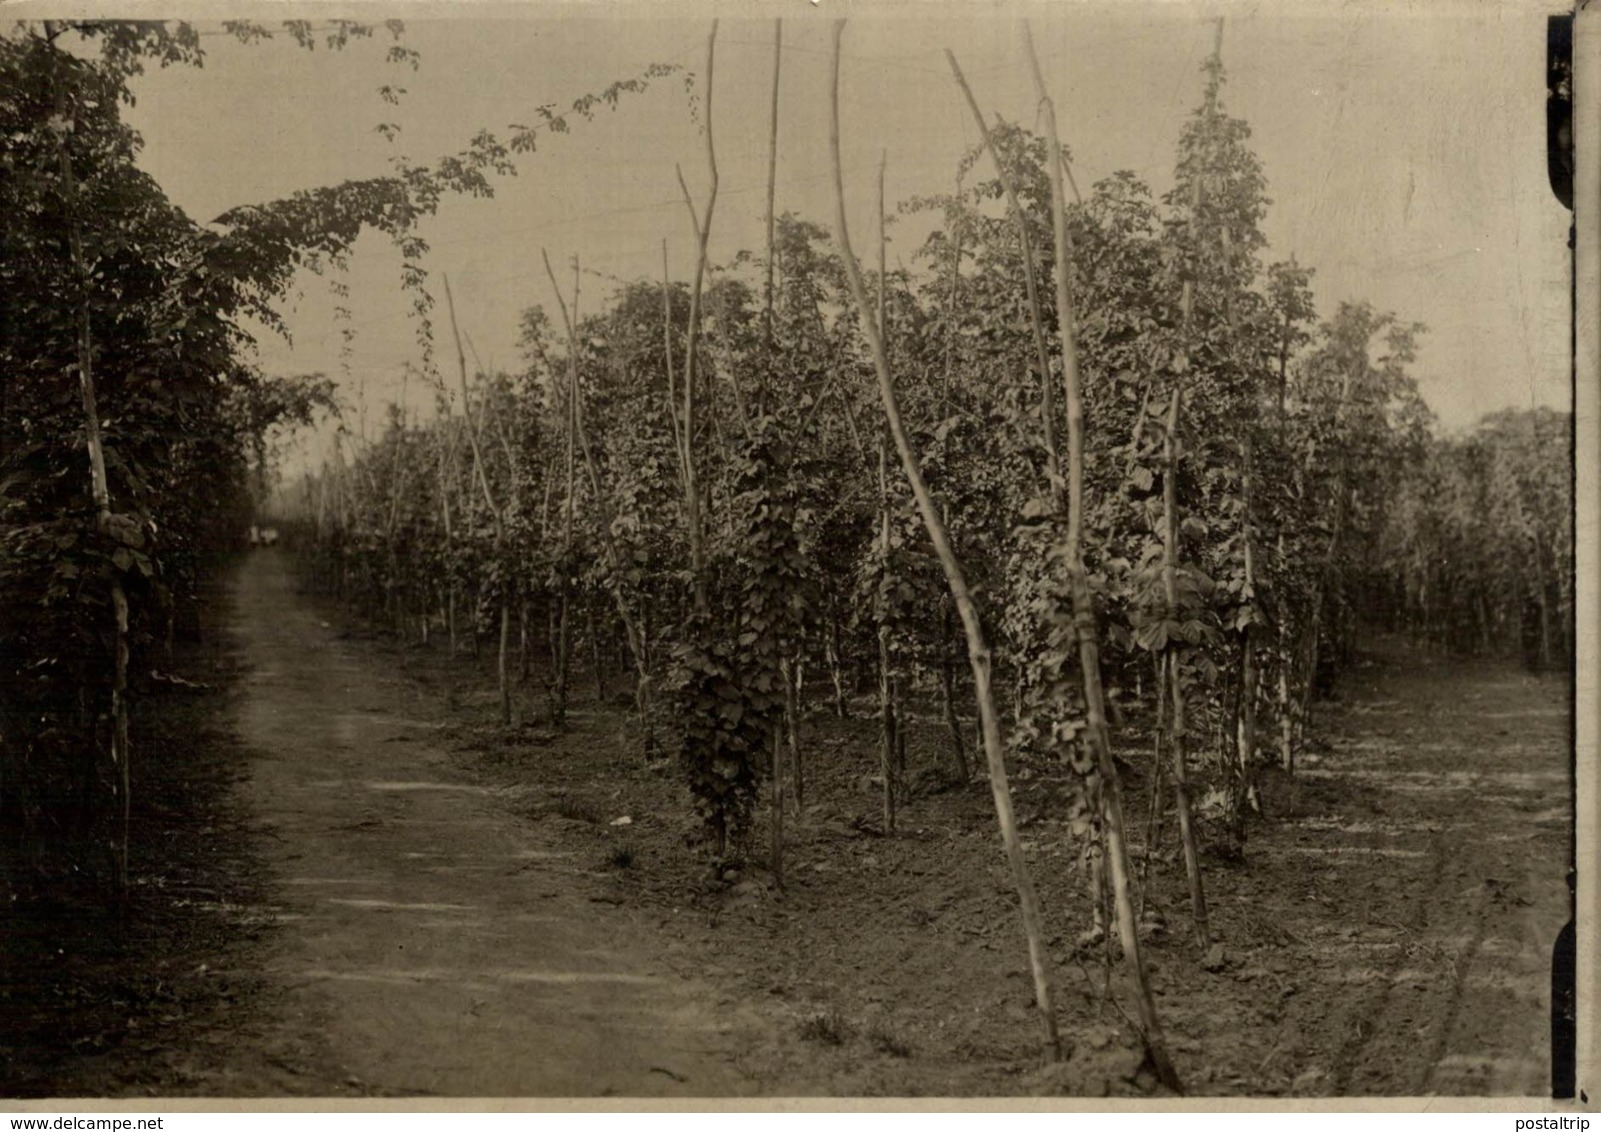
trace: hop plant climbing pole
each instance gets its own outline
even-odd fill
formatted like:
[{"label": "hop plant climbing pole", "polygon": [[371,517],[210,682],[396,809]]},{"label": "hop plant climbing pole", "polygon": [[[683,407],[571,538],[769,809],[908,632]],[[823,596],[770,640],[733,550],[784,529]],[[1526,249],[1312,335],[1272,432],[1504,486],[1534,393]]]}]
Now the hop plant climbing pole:
[{"label": "hop plant climbing pole", "polygon": [[[759,412],[765,414],[765,402],[775,358],[774,319],[775,272],[775,212],[783,22],[775,19],[769,121],[765,224],[766,253],[763,316],[763,345],[767,370],[759,395]],[[795,787],[795,803],[801,805],[804,780],[799,746],[799,710],[795,683],[800,661],[799,646],[792,644],[779,662],[779,674],[784,690],[784,749],[789,755]],[[776,884],[783,887],[785,784],[783,757],[776,736],[772,748],[771,781],[771,863]]]},{"label": "hop plant climbing pole", "polygon": [[708,268],[708,245],[719,186],[719,177],[713,130],[714,65],[718,22],[714,19],[707,39],[705,85],[702,107],[709,179],[708,197],[703,211],[697,211],[681,170],[677,174],[685,205],[689,212],[697,243],[697,259],[690,299],[689,319],[686,334],[682,423],[682,466],[694,600],[697,613],[705,614],[708,609],[700,493],[694,456],[695,398],[699,339],[701,334],[703,287]]},{"label": "hop plant climbing pole", "polygon": [[[141,539],[137,527],[128,521],[119,522],[113,517],[93,371],[94,346],[91,305],[91,280],[79,222],[78,186],[67,143],[69,124],[64,85],[57,82],[57,144],[61,177],[68,215],[68,245],[78,296],[76,343],[80,389],[85,425],[85,444],[90,464],[92,497],[101,534],[136,546]],[[131,825],[130,737],[127,688],[129,607],[119,570],[111,572],[110,593],[113,616],[112,732],[110,754],[120,802],[120,832],[114,845],[119,892],[126,897],[129,881],[129,840]]]},{"label": "hop plant climbing pole", "polygon": [[[1033,243],[1012,175],[996,146],[993,135],[952,51],[946,49],[946,57],[979,131],[984,146],[996,168],[1014,224],[1023,258],[1023,273],[1041,394],[1040,411],[1041,435],[1046,461],[1046,488],[1053,515],[1060,516],[1065,513],[1064,486],[1056,428],[1053,378],[1046,338],[1046,322],[1036,280],[1038,269]],[[1090,883],[1093,894],[1093,934],[1105,936],[1105,899],[1104,854],[1097,851],[1091,854]]]},{"label": "hop plant climbing pole", "polygon": [[[878,670],[880,772],[882,781],[882,819],[885,834],[893,834],[895,830],[896,808],[894,753],[896,738],[896,720],[892,689],[890,638],[892,631],[882,574],[875,590],[875,610]],[[887,471],[887,448],[881,438],[877,446],[880,569],[889,570],[891,538],[891,521]]]},{"label": "hop plant climbing pole", "polygon": [[[1168,696],[1171,708],[1168,736],[1180,833],[1191,899],[1193,923],[1198,946],[1204,951],[1210,946],[1210,931],[1196,836],[1191,811],[1187,767],[1185,702],[1176,650],[1170,646],[1163,651],[1160,660],[1163,677],[1157,695]],[[1162,579],[1169,610],[1176,610],[1178,605],[1177,570],[1178,521],[1176,504],[1178,457],[1177,435],[1182,408],[1182,392],[1175,387],[1171,398],[1164,439],[1163,498],[1164,502]]]},{"label": "hop plant climbing pole", "polygon": [[[556,298],[568,341],[569,385],[572,399],[570,414],[577,443],[582,452],[598,514],[597,523],[613,577],[611,589],[636,673],[636,709],[640,722],[646,757],[654,755],[657,745],[652,722],[652,680],[645,633],[625,587],[625,559],[614,532],[614,516],[603,492],[597,463],[583,423],[583,407],[578,377],[579,347],[576,323],[557,282],[547,254],[541,249],[542,260]],[[575,259],[574,304],[576,308],[578,266]]]},{"label": "hop plant climbing pole", "polygon": [[1066,216],[1064,168],[1053,101],[1046,87],[1026,22],[1022,31],[1038,99],[1044,115],[1052,196],[1052,218],[1055,241],[1055,284],[1068,430],[1068,527],[1065,555],[1071,585],[1073,618],[1077,634],[1091,741],[1101,776],[1107,855],[1111,873],[1120,940],[1136,981],[1138,1008],[1148,1054],[1161,1082],[1178,1093],[1183,1088],[1168,1054],[1140,949],[1132,895],[1120,782],[1110,749],[1091,592],[1083,561],[1082,538],[1084,503],[1084,424],[1071,279],[1072,254]]},{"label": "hop plant climbing pole", "polygon": [[1018,197],[1014,181],[994,142],[993,136],[961,69],[953,53],[947,48],[946,57],[972,115],[984,146],[995,165],[1017,233],[1024,260],[1024,280],[1041,389],[1041,417],[1043,442],[1047,464],[1050,493],[1056,508],[1060,512],[1062,479],[1056,432],[1056,412],[1043,313],[1036,280],[1038,269],[1027,221]]},{"label": "hop plant climbing pole", "polygon": [[1004,744],[991,679],[991,654],[966,577],[913,450],[901,416],[883,339],[873,318],[866,286],[849,240],[840,149],[839,92],[841,42],[846,21],[834,22],[831,79],[830,153],[832,162],[836,237],[852,301],[872,356],[881,400],[902,466],[962,621],[967,640],[984,745],[995,807],[1008,863],[1018,895],[1046,1058],[1054,1062],[1061,1057],[1052,990],[1047,970],[1043,928],[1039,902],[1024,859],[1013,810],[1004,757]]},{"label": "hop plant climbing pole", "polygon": [[[1198,946],[1204,951],[1210,948],[1210,929],[1197,841],[1191,811],[1187,773],[1187,720],[1181,659],[1175,640],[1170,634],[1161,652],[1167,680],[1157,694],[1170,696],[1169,745],[1174,779],[1175,801],[1191,900],[1193,925]],[[1180,551],[1178,501],[1180,430],[1183,411],[1183,386],[1176,374],[1163,435],[1162,581],[1168,619],[1176,623],[1180,617],[1178,566]],[[1180,300],[1181,372],[1188,372],[1197,341],[1194,329],[1196,219],[1202,208],[1201,178],[1192,180],[1186,229],[1191,258],[1188,276],[1183,281]],[[1222,28],[1219,23],[1212,59],[1219,66]],[[1209,85],[1206,106],[1215,107],[1216,85]],[[1210,71],[1212,84],[1216,84],[1219,71],[1215,68]]]},{"label": "hop plant climbing pole", "polygon": [[769,355],[769,365],[775,347],[773,322],[775,285],[775,221],[776,183],[783,30],[783,20],[775,20],[772,77],[769,116],[767,176],[765,223],[766,257],[765,266],[763,322],[764,346]]},{"label": "hop plant climbing pole", "polygon": [[[478,435],[478,429],[473,417],[466,374],[465,357],[462,351],[461,338],[448,277],[442,277],[454,341],[468,437],[471,448],[476,476],[493,523],[494,549],[497,560],[502,559],[505,546],[505,527],[503,511],[498,505],[491,489]],[[497,579],[496,601],[499,613],[497,672],[499,692],[499,712],[502,725],[509,726],[512,720],[508,663],[510,605],[506,578],[501,574]]]},{"label": "hop plant climbing pole", "polygon": [[565,727],[569,689],[570,649],[570,611],[573,583],[573,555],[576,494],[576,410],[578,395],[575,370],[569,366],[565,394],[562,400],[564,411],[564,496],[562,508],[562,535],[558,573],[558,588],[556,618],[551,641],[555,669],[552,679],[551,723],[558,728]]},{"label": "hop plant climbing pole", "polygon": [[1242,442],[1242,530],[1244,565],[1244,599],[1250,603],[1245,614],[1247,620],[1241,634],[1238,715],[1236,743],[1238,780],[1234,806],[1236,813],[1243,814],[1244,806],[1249,805],[1257,814],[1262,811],[1257,783],[1256,754],[1258,724],[1257,711],[1259,668],[1257,661],[1257,637],[1256,580],[1253,511],[1255,444],[1248,430]]}]

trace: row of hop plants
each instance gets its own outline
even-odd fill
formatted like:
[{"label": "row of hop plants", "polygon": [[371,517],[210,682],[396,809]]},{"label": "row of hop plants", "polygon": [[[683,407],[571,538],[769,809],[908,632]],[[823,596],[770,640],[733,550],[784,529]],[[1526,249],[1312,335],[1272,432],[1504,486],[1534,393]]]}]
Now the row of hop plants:
[{"label": "row of hop plants", "polygon": [[[1199,839],[1240,854],[1266,766],[1294,770],[1315,695],[1348,659],[1375,593],[1405,593],[1387,626],[1434,633],[1417,597],[1440,552],[1397,531],[1452,530],[1448,502],[1424,489],[1452,459],[1410,374],[1424,328],[1359,302],[1318,319],[1308,267],[1265,260],[1266,178],[1244,122],[1226,113],[1221,38],[1203,68],[1201,101],[1180,132],[1173,188],[1161,198],[1126,171],[1069,196],[1072,156],[1056,138],[985,118],[950,59],[983,141],[958,159],[953,193],[908,201],[892,216],[880,197],[876,272],[855,257],[840,209],[832,230],[770,206],[768,243],[719,265],[705,256],[717,189],[712,107],[715,25],[700,86],[710,189],[703,207],[684,189],[701,251],[689,283],[663,278],[619,283],[595,312],[572,322],[583,269],[523,316],[524,365],[513,373],[470,372],[458,344],[454,375],[424,374],[441,393],[432,418],[395,417],[373,441],[341,448],[293,489],[308,561],[348,599],[422,641],[474,609],[473,637],[498,638],[502,720],[539,717],[559,728],[580,643],[629,673],[645,759],[674,753],[715,861],[751,854],[756,815],[765,808],[773,838],[765,859],[782,883],[783,814],[806,787],[800,723],[809,710],[875,714],[886,833],[905,799],[905,743],[912,711],[936,703],[948,727],[950,770],[964,781],[981,749],[1019,890],[1048,1048],[1056,1033],[1031,892],[1011,821],[1006,762],[1068,774],[1071,818],[1097,886],[1109,886],[1124,950],[1139,967],[1111,727],[1136,718],[1157,735],[1155,787],[1178,811],[1197,945],[1209,946]],[[889,270],[885,251],[894,219],[914,213],[937,220],[907,269]],[[1546,591],[1561,603],[1559,507],[1533,517],[1546,540]],[[1513,540],[1481,548],[1486,570],[1511,570]],[[1147,994],[1140,1026],[1174,1083]],[[1504,618],[1511,589],[1475,591]],[[518,684],[530,657],[544,675],[543,691]],[[783,42],[775,42],[773,145]]]},{"label": "row of hop plants", "polygon": [[[95,898],[106,889],[126,891],[131,873],[152,865],[128,860],[136,783],[134,705],[169,683],[174,648],[199,632],[201,602],[261,493],[270,430],[281,424],[307,423],[331,398],[330,382],[267,378],[244,361],[238,323],[272,287],[258,274],[221,269],[227,253],[216,236],[185,217],[135,165],[140,139],[119,119],[129,77],[146,57],[192,61],[199,52],[193,35],[140,26],[44,24],[0,35],[0,214],[0,553],[0,902],[47,897]],[[89,52],[66,50],[73,39]]]},{"label": "row of hop plants", "polygon": [[1549,409],[1506,410],[1489,415],[1463,435],[1432,438],[1417,473],[1402,485],[1392,520],[1385,529],[1374,590],[1382,599],[1379,613],[1391,627],[1458,653],[1518,657],[1537,669],[1554,671],[1571,666],[1574,656],[1574,602],[1572,458],[1572,415]]},{"label": "row of hop plants", "polygon": [[[849,693],[876,683],[877,639],[885,635],[892,682],[932,686],[956,647],[937,566],[905,490],[882,474],[885,422],[870,397],[838,255],[822,228],[788,215],[776,218],[773,250],[709,269],[697,350],[694,439],[703,569],[691,570],[679,397],[693,299],[686,285],[636,280],[577,328],[571,356],[538,307],[525,317],[525,369],[470,377],[427,422],[396,417],[370,442],[347,441],[288,497],[310,529],[308,555],[332,555],[334,586],[418,637],[462,623],[468,643],[496,635],[503,606],[517,647],[557,658],[564,603],[588,626],[595,606],[611,605],[595,624],[615,655],[625,605],[646,628],[641,645],[658,663],[695,610],[715,559],[749,563],[740,532],[738,472],[763,428],[789,437],[783,456],[756,449],[797,495],[792,522],[811,576],[797,582],[796,663]],[[1115,689],[1132,702],[1151,695],[1153,658],[1177,651],[1200,710],[1223,704],[1247,634],[1261,637],[1256,699],[1289,715],[1309,684],[1313,632],[1344,599],[1342,565],[1380,536],[1387,497],[1422,451],[1428,417],[1406,372],[1417,329],[1358,304],[1317,326],[1305,268],[1277,263],[1227,295],[1224,281],[1183,279],[1165,249],[1183,230],[1130,175],[1119,174],[1068,210],[1085,371],[1087,557]],[[1034,691],[1063,658],[1046,655],[1053,536],[1039,371],[1017,297],[1004,288],[1024,271],[1016,217],[987,205],[1003,195],[998,181],[981,181],[960,195],[907,207],[942,209],[945,222],[919,251],[926,275],[884,275],[886,340],[924,470],[974,577],[995,598],[986,609],[1026,748]],[[1034,274],[1049,275],[1043,142],[1017,129],[996,131],[995,149],[1029,201]],[[1213,189],[1242,216],[1260,219],[1259,174]],[[1191,335],[1203,344],[1192,361],[1174,299],[1194,290]],[[1212,103],[1198,121],[1226,139],[1240,134]],[[1287,704],[1271,691],[1280,666],[1292,670]],[[758,282],[769,259],[776,277],[769,311]],[[1252,169],[1248,152],[1225,151],[1219,165]]]}]

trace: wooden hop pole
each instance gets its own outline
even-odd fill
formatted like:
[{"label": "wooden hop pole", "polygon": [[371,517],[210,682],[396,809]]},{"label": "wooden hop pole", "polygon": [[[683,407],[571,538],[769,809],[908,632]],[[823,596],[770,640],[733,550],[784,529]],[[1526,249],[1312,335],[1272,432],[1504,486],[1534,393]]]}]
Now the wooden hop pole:
[{"label": "wooden hop pole", "polygon": [[[1174,774],[1175,794],[1197,943],[1203,951],[1210,949],[1210,929],[1197,843],[1192,820],[1187,780],[1186,721],[1182,666],[1170,639],[1164,649],[1167,666],[1167,690],[1171,703],[1171,756]],[[1175,380],[1164,435],[1163,512],[1163,558],[1162,575],[1169,618],[1178,617],[1177,565],[1180,551],[1177,494],[1179,435],[1183,401],[1182,385]],[[1194,278],[1184,279],[1181,296],[1181,327],[1186,363],[1193,345]],[[1188,229],[1191,257],[1195,255],[1195,220],[1202,203],[1201,179],[1197,177],[1192,183]],[[1222,26],[1219,22],[1214,55],[1221,50]]]},{"label": "wooden hop pole", "polygon": [[701,511],[694,455],[694,411],[698,345],[702,310],[702,293],[708,266],[708,242],[719,186],[719,178],[713,131],[714,64],[718,21],[713,20],[707,42],[704,112],[704,127],[710,185],[704,213],[697,212],[680,168],[678,179],[697,239],[697,261],[691,294],[684,367],[683,440],[683,474],[695,609],[702,614],[708,612]]},{"label": "wooden hop pole", "polygon": [[1061,475],[1055,427],[1055,412],[1052,380],[1041,304],[1036,283],[1037,263],[1025,216],[1018,198],[1014,182],[994,142],[993,136],[953,53],[947,48],[946,57],[978,128],[984,145],[996,167],[1017,232],[1024,260],[1024,282],[1031,315],[1031,324],[1041,385],[1042,430],[1047,462],[1050,494],[1057,510],[1061,510]]},{"label": "wooden hop pole", "polygon": [[[68,215],[68,244],[79,294],[77,346],[79,380],[91,477],[91,489],[101,535],[110,535],[114,529],[93,369],[93,344],[90,276],[79,223],[77,183],[66,140],[68,117],[65,87],[57,79],[58,157]],[[131,754],[127,687],[129,607],[119,572],[113,572],[110,588],[114,627],[113,658],[111,762],[117,775],[121,831],[115,848],[119,892],[126,898],[129,882],[129,843],[131,827]]]},{"label": "wooden hop pole", "polygon": [[[466,375],[465,357],[448,277],[443,280],[454,341],[468,434],[477,480],[493,522],[496,557],[503,555],[505,541],[504,520],[490,487],[476,424],[473,417]],[[498,596],[500,617],[498,641],[497,670],[500,703],[499,712],[502,725],[509,726],[512,720],[508,663],[510,605],[503,582]]]},{"label": "wooden hop pole", "polygon": [[1178,1093],[1183,1088],[1168,1054],[1141,954],[1131,890],[1120,783],[1110,748],[1091,595],[1082,555],[1084,461],[1083,446],[1083,404],[1077,354],[1075,317],[1070,285],[1071,251],[1066,216],[1063,160],[1053,103],[1046,88],[1026,21],[1022,29],[1038,98],[1044,113],[1052,192],[1052,214],[1055,243],[1055,277],[1059,335],[1061,339],[1068,431],[1068,531],[1065,545],[1089,724],[1089,741],[1093,744],[1102,778],[1106,844],[1121,943],[1136,980],[1139,1013],[1149,1057],[1161,1082]]},{"label": "wooden hop pole", "polygon": [[775,22],[773,58],[773,73],[770,103],[766,206],[765,218],[766,245],[764,317],[764,339],[769,355],[774,348],[774,274],[776,179],[778,140],[780,84],[782,54],[783,20],[778,18]]},{"label": "wooden hop pole", "polygon": [[[582,405],[578,380],[578,342],[576,321],[561,293],[547,254],[541,249],[542,259],[556,297],[568,339],[569,353],[569,381],[572,399],[569,409],[577,443],[582,450],[598,515],[597,521],[617,584],[611,587],[628,646],[636,668],[636,702],[647,753],[654,752],[655,742],[651,724],[652,685],[644,631],[620,584],[624,571],[624,559],[613,529],[613,513],[602,491],[597,462],[583,425]],[[574,312],[577,305],[577,267],[575,262]]]},{"label": "wooden hop pole", "polygon": [[1054,1062],[1061,1056],[1051,986],[1047,970],[1042,919],[1038,899],[1024,859],[1005,768],[1003,738],[991,680],[991,655],[974,600],[942,519],[923,476],[902,420],[883,339],[871,314],[872,309],[860,268],[851,248],[846,217],[840,146],[839,97],[840,51],[844,20],[837,20],[833,29],[830,140],[834,192],[836,236],[853,303],[873,358],[881,400],[902,467],[947,580],[966,635],[992,792],[1007,860],[1017,892],[1047,1060]]},{"label": "wooden hop pole", "polygon": [[[1178,816],[1197,943],[1203,952],[1210,947],[1209,921],[1200,866],[1197,841],[1193,826],[1187,777],[1186,726],[1185,705],[1177,656],[1171,648],[1164,650],[1163,661],[1167,687],[1159,690],[1159,695],[1169,695],[1171,704],[1170,749]],[[1172,394],[1164,439],[1163,501],[1164,505],[1162,577],[1165,597],[1170,610],[1176,610],[1178,602],[1176,572],[1178,533],[1176,490],[1178,459],[1177,431],[1181,413],[1182,393],[1177,387]]]}]

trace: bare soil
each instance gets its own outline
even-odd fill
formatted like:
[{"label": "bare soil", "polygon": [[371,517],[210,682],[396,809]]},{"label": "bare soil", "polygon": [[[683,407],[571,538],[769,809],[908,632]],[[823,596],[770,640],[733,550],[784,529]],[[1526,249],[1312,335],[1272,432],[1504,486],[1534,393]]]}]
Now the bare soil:
[{"label": "bare soil", "polygon": [[[0,1081],[11,1095],[723,1096],[728,1095],[1151,1095],[1157,1091],[1127,1017],[1134,1008],[1119,965],[1076,943],[1090,920],[1087,890],[1048,773],[1016,783],[1025,842],[1046,911],[1068,1061],[1042,1069],[1020,928],[985,783],[951,784],[949,736],[935,720],[914,724],[908,751],[914,793],[888,837],[878,816],[876,722],[807,716],[805,806],[790,815],[784,887],[777,886],[759,849],[739,871],[713,871],[695,846],[687,796],[671,763],[644,764],[620,681],[604,696],[580,689],[563,734],[540,724],[538,687],[518,690],[522,724],[499,728],[489,649],[476,663],[364,633],[294,591],[284,551],[259,551],[240,570],[220,664],[242,671],[233,691],[194,695],[180,753],[213,782],[194,830],[212,829],[213,860],[195,830],[146,855],[140,907],[161,930],[90,963],[89,1006],[54,1014],[98,1035],[86,1049],[40,1027],[49,1012],[35,1002],[7,1052],[32,1052]],[[1152,857],[1146,902],[1167,924],[1146,946],[1158,1003],[1178,1068],[1190,1094],[1291,1096],[1548,1094],[1549,954],[1568,912],[1569,704],[1565,680],[1376,643],[1314,720],[1315,743],[1293,781],[1273,772],[1241,859],[1205,862],[1217,955],[1196,948],[1173,833]],[[1131,823],[1143,833],[1149,751],[1132,738],[1124,759]]]}]

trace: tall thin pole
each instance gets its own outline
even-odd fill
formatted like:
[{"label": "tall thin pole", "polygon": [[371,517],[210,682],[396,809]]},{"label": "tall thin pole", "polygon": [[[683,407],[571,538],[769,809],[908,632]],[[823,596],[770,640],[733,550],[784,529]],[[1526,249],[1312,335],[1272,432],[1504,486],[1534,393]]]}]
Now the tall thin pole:
[{"label": "tall thin pole", "polygon": [[764,323],[764,337],[767,350],[772,352],[774,341],[774,317],[776,165],[778,146],[779,107],[783,28],[783,20],[778,18],[775,23],[773,58],[773,77],[770,103],[766,211],[766,249]]},{"label": "tall thin pole", "polygon": [[1070,282],[1072,255],[1066,216],[1064,170],[1054,106],[1043,79],[1026,21],[1023,32],[1037,94],[1044,113],[1052,192],[1052,216],[1055,241],[1055,277],[1059,335],[1061,339],[1068,431],[1068,477],[1069,508],[1066,553],[1089,725],[1089,741],[1093,746],[1102,780],[1106,846],[1112,877],[1120,940],[1135,977],[1139,1012],[1147,1051],[1160,1081],[1178,1093],[1183,1088],[1168,1054],[1141,952],[1133,906],[1120,780],[1111,753],[1092,600],[1082,553],[1084,454],[1083,404],[1077,352],[1075,315]]},{"label": "tall thin pole", "polygon": [[[494,497],[488,481],[486,463],[481,448],[477,425],[473,415],[461,337],[448,278],[443,276],[443,281],[455,348],[469,440],[478,481],[493,522],[495,553],[499,558],[505,551],[505,531],[503,514]],[[500,701],[500,717],[503,725],[509,725],[512,719],[508,665],[510,599],[503,580],[496,595],[499,606],[500,618],[497,651],[497,672]],[[486,403],[486,412],[491,410]]]},{"label": "tall thin pole", "polygon": [[1046,1057],[1053,1062],[1061,1058],[1051,985],[1047,972],[1044,936],[1039,902],[1021,849],[1005,764],[1003,738],[991,680],[991,654],[973,597],[937,506],[929,490],[904,425],[889,368],[885,344],[874,319],[860,267],[851,248],[846,217],[840,146],[839,98],[840,50],[844,20],[834,23],[832,67],[830,137],[837,241],[851,295],[873,359],[881,400],[902,467],[959,612],[966,635],[993,797],[1008,863],[1018,895],[1038,1011],[1044,1035]]},{"label": "tall thin pole", "polygon": [[[68,215],[68,243],[79,295],[77,346],[79,381],[91,475],[91,490],[100,532],[109,536],[113,530],[110,495],[93,370],[93,344],[90,275],[81,235],[77,183],[64,131],[57,134],[59,163]],[[119,779],[121,835],[117,846],[118,890],[126,897],[129,881],[129,844],[131,825],[131,800],[130,743],[127,690],[129,607],[120,575],[113,572],[110,589],[114,620],[111,761]],[[69,121],[65,87],[58,74],[56,92],[57,120]]]},{"label": "tall thin pole", "polygon": [[1041,384],[1042,431],[1050,482],[1049,489],[1057,508],[1061,507],[1061,479],[1055,425],[1053,383],[1036,280],[1036,258],[1026,220],[1011,176],[994,142],[992,133],[952,52],[947,49],[946,57],[978,128],[984,145],[996,167],[1017,232],[1023,259],[1025,290],[1032,316],[1031,324]]},{"label": "tall thin pole", "polygon": [[718,21],[713,20],[707,43],[704,110],[704,126],[710,186],[704,213],[697,214],[680,169],[678,179],[697,236],[698,254],[691,299],[684,368],[684,467],[686,514],[690,547],[693,592],[696,611],[704,614],[708,610],[699,492],[694,457],[694,419],[695,385],[703,287],[708,264],[709,233],[718,193],[719,179],[714,140],[713,120],[714,65]]}]

